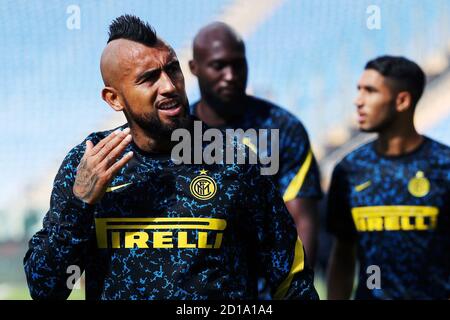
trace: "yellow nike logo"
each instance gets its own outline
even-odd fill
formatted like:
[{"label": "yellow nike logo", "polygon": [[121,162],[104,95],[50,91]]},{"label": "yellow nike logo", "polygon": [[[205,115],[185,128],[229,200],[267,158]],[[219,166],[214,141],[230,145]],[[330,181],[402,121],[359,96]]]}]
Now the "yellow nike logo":
[{"label": "yellow nike logo", "polygon": [[131,182],[129,183],[128,183],[120,185],[109,187],[106,189],[106,192],[112,192],[112,191],[120,189],[133,183]]},{"label": "yellow nike logo", "polygon": [[361,184],[356,186],[355,189],[356,192],[360,192],[367,188],[371,185],[371,181],[369,181],[371,180],[367,181]]}]

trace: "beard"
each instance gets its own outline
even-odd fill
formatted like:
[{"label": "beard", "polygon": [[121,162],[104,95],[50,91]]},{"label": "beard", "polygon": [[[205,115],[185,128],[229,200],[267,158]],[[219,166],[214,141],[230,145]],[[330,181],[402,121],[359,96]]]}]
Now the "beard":
[{"label": "beard", "polygon": [[186,106],[184,106],[185,110],[186,110],[184,116],[175,117],[171,118],[170,122],[166,123],[161,120],[158,115],[157,111],[140,114],[132,112],[127,103],[127,111],[124,113],[127,119],[131,126],[136,125],[148,135],[154,139],[162,142],[163,141],[170,144],[171,140],[171,136],[173,131],[180,128],[189,129],[193,126],[193,118],[190,116]]},{"label": "beard", "polygon": [[367,128],[360,128],[360,131],[366,133],[379,133],[388,130],[395,125],[397,118],[397,114],[395,110],[396,106],[395,101],[391,101],[388,105],[389,110],[384,119],[378,123],[372,125]]},{"label": "beard", "polygon": [[243,106],[246,96],[245,92],[240,93],[236,95],[230,99],[225,99],[214,93],[210,92],[207,90],[202,90],[202,97],[206,100],[208,104],[221,118],[229,120],[233,119],[240,116],[244,110]]}]

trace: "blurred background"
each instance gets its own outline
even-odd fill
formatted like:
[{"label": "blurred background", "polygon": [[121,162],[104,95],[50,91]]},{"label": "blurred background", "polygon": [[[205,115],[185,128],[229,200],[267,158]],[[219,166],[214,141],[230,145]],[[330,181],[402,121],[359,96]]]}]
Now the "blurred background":
[{"label": "blurred background", "polygon": [[[450,0],[160,0],[134,1],[92,0],[0,0],[0,63],[1,67],[0,88],[1,101],[0,120],[6,132],[0,144],[0,299],[29,299],[22,263],[29,237],[41,227],[42,219],[48,208],[53,178],[66,153],[93,131],[109,129],[124,123],[125,119],[107,106],[100,97],[102,83],[99,68],[100,55],[106,43],[108,26],[115,17],[127,13],[134,14],[153,25],[159,35],[174,47],[182,63],[190,102],[194,102],[199,96],[196,82],[187,68],[193,36],[204,24],[219,20],[231,24],[245,38],[249,68],[249,93],[272,100],[298,116],[308,130],[314,151],[319,161],[325,190],[334,164],[349,151],[373,136],[357,133],[355,109],[353,105],[357,81],[367,60],[383,54],[403,55],[418,62],[426,72],[428,79],[427,89],[417,110],[416,123],[420,132],[446,144],[450,143]],[[319,263],[316,275],[316,284],[321,298],[325,298],[323,275],[330,241],[324,231],[320,234]],[[73,290],[72,299],[84,298],[83,290]]]}]

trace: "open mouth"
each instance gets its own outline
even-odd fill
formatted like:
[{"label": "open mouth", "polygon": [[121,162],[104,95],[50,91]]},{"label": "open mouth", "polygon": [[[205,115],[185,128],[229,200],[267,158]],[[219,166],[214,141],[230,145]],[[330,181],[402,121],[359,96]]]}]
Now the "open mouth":
[{"label": "open mouth", "polygon": [[169,110],[174,109],[180,106],[179,102],[175,100],[173,101],[164,103],[160,104],[159,104],[157,108],[160,110]]},{"label": "open mouth", "polygon": [[178,101],[174,100],[173,101],[167,102],[162,103],[157,106],[157,109],[162,113],[168,116],[173,116],[177,115],[181,112],[182,108],[182,106]]}]

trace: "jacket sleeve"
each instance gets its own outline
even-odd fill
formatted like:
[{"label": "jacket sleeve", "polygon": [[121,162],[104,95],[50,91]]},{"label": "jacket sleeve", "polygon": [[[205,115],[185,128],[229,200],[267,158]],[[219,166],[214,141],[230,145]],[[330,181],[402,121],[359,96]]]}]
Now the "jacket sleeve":
[{"label": "jacket sleeve", "polygon": [[255,247],[259,275],[265,278],[270,287],[272,297],[276,299],[294,299],[317,300],[318,296],[313,284],[314,275],[312,271],[307,265],[303,245],[298,237],[294,222],[272,180],[265,176],[259,174],[258,166],[254,166],[249,170],[258,172],[253,172],[249,188],[247,203],[249,207],[251,228],[256,239]]},{"label": "jacket sleeve", "polygon": [[304,198],[321,199],[323,195],[320,183],[320,172],[314,155],[312,149],[307,132],[303,125],[297,120],[292,120],[280,133],[280,171],[278,175],[278,184],[282,193],[284,202],[288,202],[297,198]]},{"label": "jacket sleeve", "polygon": [[43,228],[34,235],[29,242],[29,248],[24,258],[24,268],[31,296],[34,299],[67,299],[71,292],[66,280],[74,273],[68,271],[69,266],[79,266],[81,275],[84,269],[84,253],[93,228],[93,207],[77,199],[73,194],[72,188],[74,183],[77,167],[85,148],[84,143],[71,150],[64,160],[55,178],[51,195],[50,208],[44,217]]},{"label": "jacket sleeve", "polygon": [[344,241],[353,242],[357,240],[357,231],[352,217],[349,197],[351,192],[346,171],[342,162],[334,168],[327,200],[327,217],[326,221],[327,231],[339,239]]}]

